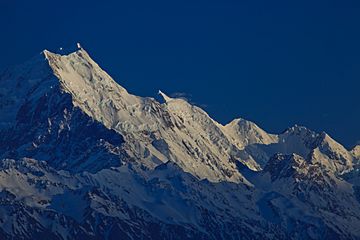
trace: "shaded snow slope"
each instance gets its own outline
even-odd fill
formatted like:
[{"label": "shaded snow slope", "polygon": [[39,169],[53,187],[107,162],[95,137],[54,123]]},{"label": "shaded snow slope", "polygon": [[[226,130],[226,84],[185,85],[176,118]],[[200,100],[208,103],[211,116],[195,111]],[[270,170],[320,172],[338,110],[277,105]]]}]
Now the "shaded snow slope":
[{"label": "shaded snow slope", "polygon": [[16,119],[17,112],[24,103],[28,95],[34,95],[34,97],[41,94],[53,85],[57,84],[56,80],[53,76],[52,71],[47,62],[43,53],[41,53],[23,64],[8,69],[0,75],[0,112],[1,110],[0,119],[0,130],[5,129],[10,126],[13,125]]},{"label": "shaded snow slope", "polygon": [[[206,181],[199,181],[191,175],[182,171],[175,163],[169,162],[149,171],[143,171],[139,165],[133,164],[115,168],[105,169],[94,174],[86,173],[71,175],[66,172],[57,172],[43,162],[30,159],[15,160],[4,159],[0,169],[1,186],[6,188],[1,192],[0,214],[7,219],[6,224],[0,224],[5,236],[11,236],[16,232],[17,236],[27,239],[38,234],[51,234],[51,239],[90,239],[94,238],[109,239],[121,236],[130,239],[258,239],[322,239],[326,238],[343,239],[355,239],[359,236],[358,227],[358,204],[352,195],[348,184],[338,180],[333,176],[307,165],[300,156],[284,157],[279,156],[271,160],[263,175],[271,173],[273,185],[265,191],[229,182],[213,183]],[[350,202],[345,206],[332,205],[336,203],[342,203],[346,200]],[[19,224],[20,219],[33,224]],[[272,161],[290,161],[285,164]],[[319,176],[313,181],[314,176]]]}]

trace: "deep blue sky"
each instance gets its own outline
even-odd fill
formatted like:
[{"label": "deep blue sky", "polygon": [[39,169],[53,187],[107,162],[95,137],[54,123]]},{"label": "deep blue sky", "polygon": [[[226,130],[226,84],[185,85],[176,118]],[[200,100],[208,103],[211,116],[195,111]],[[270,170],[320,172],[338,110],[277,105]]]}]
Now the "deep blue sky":
[{"label": "deep blue sky", "polygon": [[56,1],[42,0],[34,1],[0,0],[0,69],[22,62],[46,48],[50,50],[73,46],[78,40],[98,63],[122,85],[135,94],[145,96],[156,96],[157,90],[161,89],[170,95],[176,93],[184,93],[191,101],[205,109],[210,115],[221,123],[225,123],[236,117],[242,117],[254,121],[269,132],[279,132],[297,123],[318,131],[325,131],[348,147],[360,141],[360,1],[333,0],[321,1],[259,1],[253,0],[183,1]]}]

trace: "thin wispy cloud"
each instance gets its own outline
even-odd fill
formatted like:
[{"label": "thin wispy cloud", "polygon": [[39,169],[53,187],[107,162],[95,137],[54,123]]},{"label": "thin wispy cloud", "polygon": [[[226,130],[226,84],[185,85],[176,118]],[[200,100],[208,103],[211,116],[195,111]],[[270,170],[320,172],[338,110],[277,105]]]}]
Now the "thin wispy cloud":
[{"label": "thin wispy cloud", "polygon": [[192,97],[192,95],[184,92],[174,92],[176,93],[172,93],[170,96],[173,98],[180,98],[190,102]]},{"label": "thin wispy cloud", "polygon": [[193,101],[192,96],[191,94],[183,92],[175,92],[169,95],[173,98],[179,98],[184,100],[188,102],[193,105],[195,105],[201,108],[207,108],[208,106],[208,105],[203,103],[199,103],[195,101]]}]

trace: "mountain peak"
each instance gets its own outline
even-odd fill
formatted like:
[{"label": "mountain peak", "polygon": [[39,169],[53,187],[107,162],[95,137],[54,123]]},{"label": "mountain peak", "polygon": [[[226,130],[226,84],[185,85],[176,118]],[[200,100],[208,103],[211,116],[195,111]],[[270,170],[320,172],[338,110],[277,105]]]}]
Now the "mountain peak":
[{"label": "mountain peak", "polygon": [[61,48],[60,49],[60,50],[56,52],[57,51],[52,51],[45,49],[41,52],[42,56],[43,54],[45,58],[48,59],[55,56],[70,57],[68,56],[76,55],[82,57],[88,58],[92,59],[91,58],[87,51],[83,48],[77,48],[76,50],[72,49],[67,51]]},{"label": "mountain peak", "polygon": [[169,97],[164,93],[160,90],[159,89],[158,94],[162,96],[165,101],[165,102],[169,102],[169,101],[173,100],[173,99]]},{"label": "mountain peak", "polygon": [[316,133],[314,132],[313,131],[309,129],[304,126],[299,125],[295,124],[295,125],[286,129],[283,133],[283,134],[287,134],[304,135],[304,134],[307,135],[312,135]]},{"label": "mountain peak", "polygon": [[242,118],[236,118],[229,123],[226,125],[242,125],[255,126],[256,124],[252,122]]},{"label": "mountain peak", "polygon": [[234,144],[240,148],[244,148],[246,146],[250,144],[269,144],[275,142],[277,138],[275,135],[269,134],[252,122],[241,118],[237,118],[232,121],[224,126],[225,131],[230,137],[232,139]]},{"label": "mountain peak", "polygon": [[[63,90],[71,95],[75,106],[80,108],[88,115],[94,119],[102,123],[109,128],[113,128],[119,122],[118,118],[125,122],[131,118],[135,119],[134,114],[130,112],[130,106],[140,105],[143,100],[139,97],[129,94],[126,89],[121,86],[116,82],[97,64],[82,47],[76,51],[65,55],[54,53],[48,51],[44,52],[48,60],[50,66],[54,74],[58,79]],[[123,110],[122,113],[118,111]]]},{"label": "mountain peak", "polygon": [[47,49],[45,49],[40,53],[46,56],[47,55],[51,55],[55,54],[63,56],[65,56],[78,53],[80,52],[87,53],[85,49],[84,49],[79,42],[78,44],[77,42],[76,47],[65,47],[67,48],[60,47],[55,51],[51,51]]}]

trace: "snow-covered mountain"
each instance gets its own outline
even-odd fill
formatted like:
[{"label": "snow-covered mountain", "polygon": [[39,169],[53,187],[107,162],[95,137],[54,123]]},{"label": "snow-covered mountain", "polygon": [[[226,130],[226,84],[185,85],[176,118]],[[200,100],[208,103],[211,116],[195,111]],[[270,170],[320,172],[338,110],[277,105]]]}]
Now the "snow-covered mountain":
[{"label": "snow-covered mountain", "polygon": [[0,76],[0,238],[5,239],[246,239],[360,239],[360,213],[359,152],[357,147],[349,151],[325,133],[316,133],[304,127],[294,126],[279,134],[269,134],[254,123],[243,119],[237,119],[224,126],[213,119],[204,111],[183,99],[170,97],[159,91],[164,100],[161,104],[153,98],[140,97],[130,93],[116,82],[94,62],[83,48],[66,56],[45,51],[22,65],[10,68]]}]

